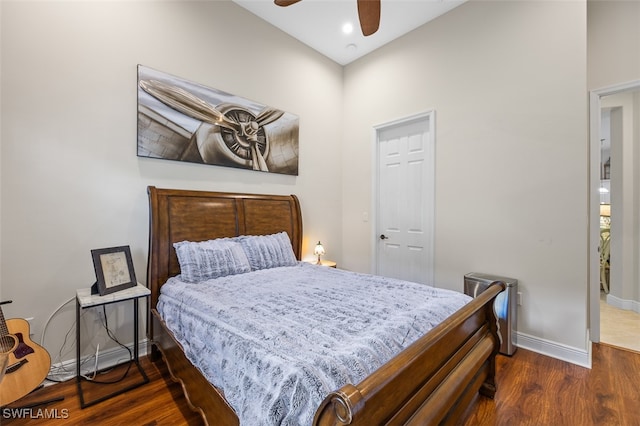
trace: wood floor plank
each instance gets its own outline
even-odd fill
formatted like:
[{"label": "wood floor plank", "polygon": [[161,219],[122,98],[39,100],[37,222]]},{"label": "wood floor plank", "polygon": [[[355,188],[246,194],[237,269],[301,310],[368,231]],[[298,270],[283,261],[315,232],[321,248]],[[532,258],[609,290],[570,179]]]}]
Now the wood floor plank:
[{"label": "wood floor plank", "polygon": [[[141,364],[150,380],[150,382],[132,390],[83,409],[80,406],[75,379],[41,389],[14,403],[10,407],[22,406],[56,397],[62,396],[65,400],[32,409],[31,413],[14,409],[13,413],[28,417],[33,417],[41,414],[51,417],[57,414],[58,418],[47,419],[41,418],[12,418],[10,408],[4,408],[0,414],[0,425],[5,426],[41,426],[49,424],[56,425],[92,425],[109,426],[132,425],[157,426],[166,425],[199,425],[203,423],[198,415],[190,409],[183,395],[181,386],[171,380],[165,364],[161,361],[152,364],[147,357],[141,357]],[[104,381],[122,376],[120,368],[99,378]],[[104,386],[115,386],[126,385],[126,381],[121,384]],[[137,376],[132,377],[137,380]]]},{"label": "wood floor plank", "polygon": [[[499,356],[497,363],[497,393],[494,401],[477,396],[462,420],[461,426],[493,425],[498,426],[528,425],[537,426],[603,426],[640,426],[640,410],[637,405],[640,394],[640,353],[629,351],[597,343],[593,348],[593,369],[588,369],[519,348],[513,357]],[[63,395],[65,400],[42,407],[51,410],[67,410],[67,419],[11,419],[3,409],[0,419],[1,425],[77,425],[98,424],[102,426],[129,425],[155,426],[174,425],[203,425],[199,416],[189,408],[180,385],[171,380],[163,360],[152,364],[146,357],[141,360],[150,380],[148,384],[85,409],[81,409],[74,380],[45,388],[13,404],[19,405]]]},{"label": "wood floor plank", "polygon": [[518,348],[512,358],[500,356],[497,362],[497,391],[494,401],[478,397],[470,407],[464,420],[463,426],[491,425],[500,426],[522,425],[548,426],[581,426],[598,425],[635,426],[640,425],[640,410],[637,402],[640,397],[640,354],[596,343],[593,347],[592,370]]}]

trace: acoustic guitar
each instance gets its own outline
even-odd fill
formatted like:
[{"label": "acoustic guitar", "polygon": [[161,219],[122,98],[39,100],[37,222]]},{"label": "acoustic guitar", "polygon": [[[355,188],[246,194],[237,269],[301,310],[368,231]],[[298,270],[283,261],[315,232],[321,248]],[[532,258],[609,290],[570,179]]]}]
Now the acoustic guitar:
[{"label": "acoustic guitar", "polygon": [[[0,383],[0,407],[3,407],[23,397],[35,389],[44,381],[50,370],[51,362],[49,353],[30,339],[29,324],[25,319],[13,319],[5,320],[0,306],[0,352],[9,356],[4,376]],[[11,301],[0,303],[1,304],[10,303]]]}]

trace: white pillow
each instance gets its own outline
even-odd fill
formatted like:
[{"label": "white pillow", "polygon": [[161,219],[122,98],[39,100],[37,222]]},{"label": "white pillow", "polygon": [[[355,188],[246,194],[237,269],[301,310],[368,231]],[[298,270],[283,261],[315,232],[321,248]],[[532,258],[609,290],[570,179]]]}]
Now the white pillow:
[{"label": "white pillow", "polygon": [[223,276],[251,272],[251,267],[246,255],[240,243],[234,241],[230,239],[224,238],[225,239],[212,240],[201,242],[195,242],[183,241],[174,244],[181,270],[181,277],[184,282],[196,283]]},{"label": "white pillow", "polygon": [[251,266],[252,270],[266,269],[283,266],[294,266],[298,263],[293,251],[290,240],[286,232],[281,232],[276,234],[260,236],[241,236],[236,238],[242,246]]}]

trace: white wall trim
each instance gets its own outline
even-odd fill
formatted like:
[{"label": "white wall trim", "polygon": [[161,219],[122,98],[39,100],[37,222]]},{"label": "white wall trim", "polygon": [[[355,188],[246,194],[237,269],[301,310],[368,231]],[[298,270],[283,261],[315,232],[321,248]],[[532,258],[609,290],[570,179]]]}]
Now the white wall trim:
[{"label": "white wall trim", "polygon": [[606,299],[606,303],[610,305],[619,309],[636,312],[636,313],[640,313],[640,302],[632,300],[624,299],[619,298],[611,294],[607,294]]},{"label": "white wall trim", "polygon": [[[121,363],[125,360],[129,359],[129,351],[119,346],[104,351],[100,351],[98,355],[98,370],[107,369]],[[76,358],[72,358],[52,365],[48,376],[58,381],[65,381],[76,377]],[[94,366],[93,356],[89,355],[84,357],[92,360],[81,367],[81,374],[92,374]],[[139,357],[146,356],[149,340],[145,338],[138,343]],[[127,346],[131,352],[131,356],[133,356],[134,348],[133,342]],[[45,387],[57,383],[45,380]],[[60,373],[61,371],[66,373]]]},{"label": "white wall trim", "polygon": [[584,367],[591,368],[592,363],[591,352],[591,345],[587,338],[586,346],[588,350],[568,346],[522,333],[517,333],[517,347],[525,349],[544,355]]},{"label": "white wall trim", "polygon": [[601,97],[603,96],[607,96],[615,94],[629,90],[637,89],[640,85],[640,80],[633,80],[631,81],[617,84],[593,90],[591,92]]}]

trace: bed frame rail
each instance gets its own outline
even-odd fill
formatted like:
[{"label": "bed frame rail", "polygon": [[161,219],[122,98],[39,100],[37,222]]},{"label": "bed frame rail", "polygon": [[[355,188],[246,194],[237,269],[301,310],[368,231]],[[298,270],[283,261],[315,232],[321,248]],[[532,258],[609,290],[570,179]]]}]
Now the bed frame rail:
[{"label": "bed frame rail", "polygon": [[340,425],[402,424],[419,425],[454,424],[464,412],[477,392],[491,398],[495,396],[495,357],[498,352],[500,344],[495,313],[493,308],[495,298],[505,287],[504,283],[495,282],[483,293],[387,363],[356,386],[349,384],[327,396],[316,413],[314,424],[319,426]]}]

